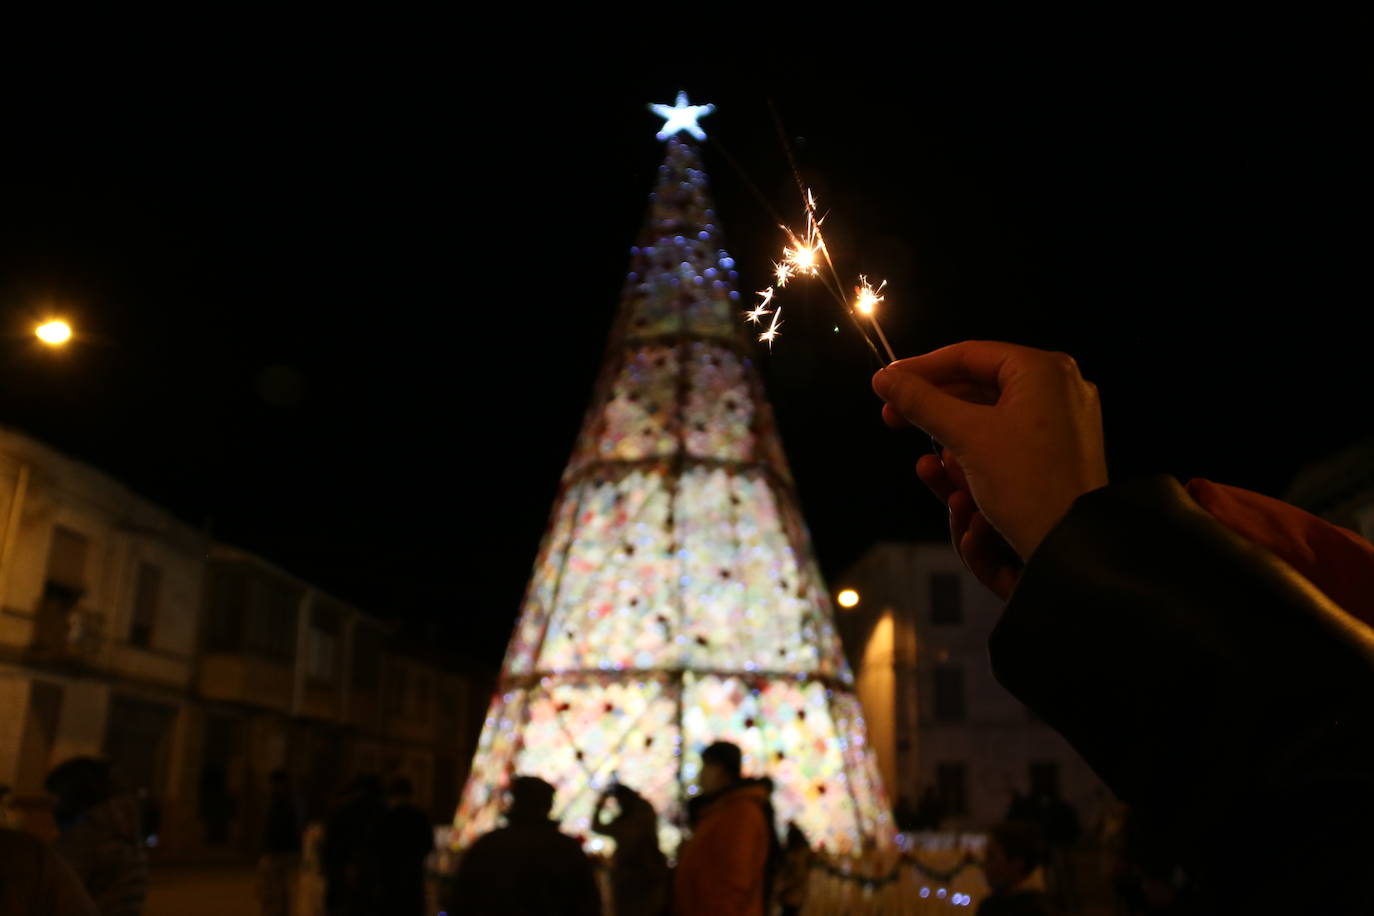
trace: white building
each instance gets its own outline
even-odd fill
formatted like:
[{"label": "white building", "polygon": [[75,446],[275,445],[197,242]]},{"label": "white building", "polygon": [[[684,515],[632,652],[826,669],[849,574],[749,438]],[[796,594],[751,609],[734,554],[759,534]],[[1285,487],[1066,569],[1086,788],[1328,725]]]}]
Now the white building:
[{"label": "white building", "polygon": [[53,765],[77,755],[109,758],[118,787],[146,791],[161,807],[159,856],[184,859],[241,858],[256,853],[266,815],[268,774],[278,767],[290,772],[310,816],[322,815],[336,789],[358,772],[411,778],[417,802],[441,822],[451,818],[477,736],[487,692],[470,676],[454,673],[439,656],[397,647],[390,627],[251,553],[217,543],[111,478],[18,432],[0,427],[0,784],[12,787],[14,805],[26,827],[39,835],[54,831],[42,782]]},{"label": "white building", "polygon": [[927,788],[934,788],[947,813],[946,828],[975,829],[990,826],[1005,817],[1014,791],[1024,794],[1051,787],[1076,808],[1085,830],[1091,826],[1108,795],[1106,788],[1062,737],[1040,721],[994,679],[986,643],[1004,605],[967,571],[948,543],[878,543],[832,585],[859,592],[860,604],[839,614],[841,634],[856,676],[872,744],[889,794],[900,807],[914,807]]},{"label": "white building", "polygon": [[49,765],[75,755],[103,755],[111,758],[117,779],[128,786],[161,787],[174,805],[188,775],[181,769],[186,745],[206,537],[108,477],[12,430],[0,428],[0,685],[0,781],[12,787],[20,803],[39,798]]}]

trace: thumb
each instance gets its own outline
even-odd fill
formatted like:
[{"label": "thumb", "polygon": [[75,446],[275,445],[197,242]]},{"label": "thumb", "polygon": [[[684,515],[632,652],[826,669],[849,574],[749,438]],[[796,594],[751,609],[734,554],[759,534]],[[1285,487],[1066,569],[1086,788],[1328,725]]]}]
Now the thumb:
[{"label": "thumb", "polygon": [[984,408],[948,394],[916,372],[894,365],[880,370],[874,375],[872,383],[875,393],[910,423],[921,428],[944,444],[958,448],[963,444],[963,431],[973,427],[974,412]]}]

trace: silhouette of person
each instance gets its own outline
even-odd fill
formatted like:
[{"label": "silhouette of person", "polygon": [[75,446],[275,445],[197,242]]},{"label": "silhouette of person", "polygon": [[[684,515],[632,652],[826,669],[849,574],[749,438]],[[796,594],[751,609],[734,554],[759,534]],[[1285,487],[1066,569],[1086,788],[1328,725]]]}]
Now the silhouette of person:
[{"label": "silhouette of person", "polygon": [[778,898],[783,916],[796,916],[804,909],[808,896],[811,866],[814,856],[806,836],[795,823],[789,823],[786,837],[784,859],[780,875]]},{"label": "silhouette of person", "polygon": [[989,832],[983,869],[992,893],[981,902],[977,911],[978,916],[1049,916],[1050,910],[1043,868],[1046,851],[1039,825],[1026,821],[1005,821]]},{"label": "silhouette of person", "polygon": [[700,782],[702,794],[690,800],[688,810],[692,834],[681,850],[674,882],[673,907],[677,916],[736,916],[762,916],[770,902],[771,867],[777,864],[774,855],[778,845],[774,831],[771,801],[772,782],[765,779],[746,779],[741,776],[742,756],[738,745],[718,741],[703,750]]},{"label": "silhouette of person", "polygon": [[522,776],[512,780],[506,826],[482,835],[462,857],[447,910],[451,914],[482,916],[545,914],[549,916],[600,916],[601,900],[593,866],[577,840],[558,831],[558,822],[549,818],[555,795],[554,787],[538,777]]},{"label": "silhouette of person", "polygon": [[59,764],[47,776],[45,787],[54,797],[54,814],[60,834],[56,847],[81,880],[103,916],[137,916],[142,910],[148,887],[148,863],[141,803],[134,795],[114,791],[109,761],[90,757],[76,757]]},{"label": "silhouette of person", "polygon": [[376,774],[366,773],[358,776],[342,792],[326,821],[325,835],[321,857],[326,879],[326,910],[329,916],[370,916],[384,912],[380,880],[380,860],[377,843],[378,831],[385,809],[381,779]]},{"label": "silhouette of person", "polygon": [[408,778],[400,776],[390,780],[387,793],[388,809],[381,819],[378,841],[382,893],[391,913],[401,916],[421,916],[426,904],[425,881],[425,863],[434,846],[434,831],[429,816],[412,804],[413,786]]},{"label": "silhouette of person", "polygon": [[[592,819],[592,829],[616,841],[611,867],[611,883],[615,916],[658,916],[666,911],[668,894],[668,864],[658,844],[658,816],[651,803],[627,786],[616,782],[607,788],[598,799]],[[609,822],[601,822],[604,803],[613,796],[619,808],[617,816]]]},{"label": "silhouette of person", "polygon": [[269,801],[262,853],[258,866],[258,894],[264,916],[285,916],[290,912],[291,878],[301,850],[301,831],[300,816],[296,802],[291,792],[289,777],[284,769],[276,769],[269,775]]}]

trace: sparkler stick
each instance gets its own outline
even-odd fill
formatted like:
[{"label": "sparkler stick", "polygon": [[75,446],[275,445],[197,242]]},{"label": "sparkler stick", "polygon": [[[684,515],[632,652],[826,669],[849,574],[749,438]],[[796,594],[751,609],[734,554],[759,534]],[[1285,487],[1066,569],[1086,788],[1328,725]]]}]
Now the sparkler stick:
[{"label": "sparkler stick", "polygon": [[[857,317],[857,303],[852,306],[842,293],[843,286],[836,271],[820,228],[825,218],[816,216],[814,196],[808,188],[803,195],[806,211],[807,227],[804,239],[784,225],[780,225],[790,244],[784,247],[782,261],[774,265],[780,288],[786,280],[798,275],[817,277],[853,322],[881,367],[897,359],[875,319],[873,324],[888,355],[886,361],[874,343],[864,325]],[[770,327],[767,338],[770,345],[776,337],[775,329]],[[821,272],[819,261],[823,258],[829,273],[828,277]],[[879,299],[867,303],[870,308]],[[877,294],[869,287],[870,294]],[[771,294],[764,302],[771,300]]]},{"label": "sparkler stick", "polygon": [[[775,289],[783,289],[790,280],[799,275],[818,277],[853,323],[881,368],[896,360],[895,356],[875,318],[873,324],[888,358],[884,359],[855,309],[843,294],[844,285],[840,280],[820,230],[824,217],[817,218],[814,196],[803,184],[775,106],[769,98],[769,106],[793,175],[805,204],[807,223],[805,238],[801,238],[784,224],[770,203],[731,154],[715,139],[710,140],[736,171],[764,208],[778,221],[790,244],[784,247],[782,260],[774,263],[774,286],[758,293],[762,299],[753,309],[744,313],[745,318],[756,325],[769,314]],[[779,308],[767,330],[760,334],[759,341],[772,344],[781,326]],[[819,258],[823,258],[829,273],[828,277],[820,271]]]},{"label": "sparkler stick", "polygon": [[[881,366],[887,368],[854,312],[859,310],[872,317],[873,325],[891,362],[895,362],[896,358],[876,318],[875,307],[881,299],[876,293],[886,285],[885,279],[875,291],[869,287],[865,278],[860,275],[862,286],[856,289],[855,309],[848,311],[856,326]],[[815,204],[813,194],[803,183],[779,114],[771,98],[768,103],[775,127],[799,190],[807,206],[809,221],[818,227],[814,219]],[[843,297],[839,295],[840,282],[827,248],[822,246],[821,250],[824,255],[836,287],[832,292],[843,304]],[[943,462],[943,446],[932,434],[930,441],[933,453]]]},{"label": "sparkler stick", "polygon": [[860,275],[860,286],[855,289],[856,296],[855,309],[870,319],[891,362],[895,362],[896,358],[877,319],[876,310],[877,304],[883,301],[883,297],[877,294],[887,285],[885,279],[875,290],[864,276]]}]

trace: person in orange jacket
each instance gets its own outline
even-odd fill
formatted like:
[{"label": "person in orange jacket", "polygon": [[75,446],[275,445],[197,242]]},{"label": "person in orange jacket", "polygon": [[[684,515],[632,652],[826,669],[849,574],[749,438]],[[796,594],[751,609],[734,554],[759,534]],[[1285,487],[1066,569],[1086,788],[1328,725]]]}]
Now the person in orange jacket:
[{"label": "person in orange jacket", "polygon": [[692,834],[680,851],[674,882],[673,912],[678,916],[764,916],[771,891],[771,872],[777,864],[777,844],[771,800],[772,781],[765,779],[744,779],[741,775],[741,751],[737,745],[718,741],[702,751],[701,794],[687,804]]}]

